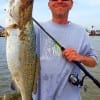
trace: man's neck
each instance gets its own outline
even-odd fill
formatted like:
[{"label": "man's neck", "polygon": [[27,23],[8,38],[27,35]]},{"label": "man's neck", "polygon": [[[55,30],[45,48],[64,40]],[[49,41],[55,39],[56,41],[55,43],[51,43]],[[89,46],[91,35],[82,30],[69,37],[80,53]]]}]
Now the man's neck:
[{"label": "man's neck", "polygon": [[52,21],[59,24],[65,24],[69,23],[68,19],[66,18],[53,18]]}]

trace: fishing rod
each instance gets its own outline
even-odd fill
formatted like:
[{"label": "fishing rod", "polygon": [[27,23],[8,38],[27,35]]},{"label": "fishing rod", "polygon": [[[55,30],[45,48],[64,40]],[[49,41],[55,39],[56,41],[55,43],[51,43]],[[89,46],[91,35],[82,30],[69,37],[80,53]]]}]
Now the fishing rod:
[{"label": "fishing rod", "polygon": [[[85,76],[82,78],[84,79],[86,76],[92,80],[95,85],[99,88],[100,88],[100,83],[94,76],[89,73],[83,65],[76,61],[73,61],[74,64],[78,66],[81,70],[82,71],[84,72]],[[62,51],[66,50],[65,49],[57,40],[54,40],[56,39],[52,37],[40,24],[33,18],[32,19],[42,30],[43,32],[44,30],[44,34],[45,33],[56,43],[58,43],[56,44],[60,46]],[[82,81],[83,81],[84,80],[82,80]]]}]

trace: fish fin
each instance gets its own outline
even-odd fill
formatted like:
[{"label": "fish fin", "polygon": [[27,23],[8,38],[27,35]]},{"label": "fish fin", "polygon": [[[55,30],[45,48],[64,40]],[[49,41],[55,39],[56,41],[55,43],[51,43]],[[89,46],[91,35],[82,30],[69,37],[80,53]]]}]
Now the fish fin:
[{"label": "fish fin", "polygon": [[34,76],[34,80],[33,89],[33,93],[36,94],[37,90],[37,84],[39,76],[39,64],[40,62],[36,54],[35,65],[35,70],[34,74],[35,72]]},{"label": "fish fin", "polygon": [[19,90],[14,80],[12,79],[10,86],[11,89],[15,91],[19,92]]},{"label": "fish fin", "polygon": [[10,87],[12,90],[16,90],[16,88],[14,80],[12,80],[10,86]]}]

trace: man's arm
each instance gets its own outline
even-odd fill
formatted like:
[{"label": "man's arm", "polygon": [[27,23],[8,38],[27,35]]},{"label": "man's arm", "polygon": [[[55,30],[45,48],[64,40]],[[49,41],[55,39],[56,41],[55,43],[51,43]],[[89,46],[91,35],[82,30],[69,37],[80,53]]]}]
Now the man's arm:
[{"label": "man's arm", "polygon": [[85,56],[80,54],[76,52],[77,51],[72,48],[68,48],[70,49],[65,49],[62,53],[62,54],[68,61],[73,62],[71,61],[76,61],[80,62],[89,67],[95,67],[97,63],[96,62],[94,58],[90,56]]}]

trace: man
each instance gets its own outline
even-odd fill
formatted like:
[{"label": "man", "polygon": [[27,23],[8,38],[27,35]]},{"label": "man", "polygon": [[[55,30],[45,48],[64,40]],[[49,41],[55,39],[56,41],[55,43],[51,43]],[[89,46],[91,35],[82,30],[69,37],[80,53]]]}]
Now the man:
[{"label": "man", "polygon": [[60,47],[48,36],[37,26],[35,27],[37,43],[36,42],[37,48],[37,52],[40,59],[40,74],[38,82],[38,87],[37,92],[34,97],[35,99],[33,100],[81,100],[80,91],[80,87],[79,89],[78,85],[73,85],[69,80],[69,76],[72,74],[77,75],[79,79],[81,78],[80,75],[80,70],[73,62],[73,61],[77,61],[82,63],[87,66],[92,67],[94,67],[96,64],[96,55],[92,47],[91,46],[89,41],[87,32],[84,29],[77,25],[73,23],[68,20],[69,11],[70,11],[73,5],[73,0],[49,0],[48,5],[51,11],[52,15],[52,20],[48,21],[49,22],[42,23],[42,25],[46,30],[46,31],[50,33],[50,35],[54,37],[64,48],[66,48],[63,52]]}]

